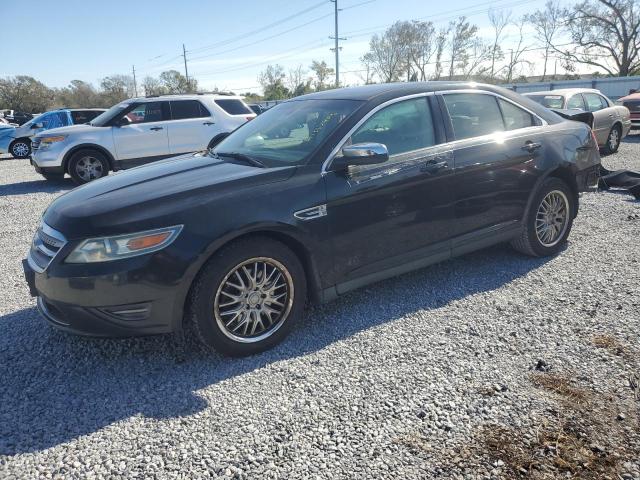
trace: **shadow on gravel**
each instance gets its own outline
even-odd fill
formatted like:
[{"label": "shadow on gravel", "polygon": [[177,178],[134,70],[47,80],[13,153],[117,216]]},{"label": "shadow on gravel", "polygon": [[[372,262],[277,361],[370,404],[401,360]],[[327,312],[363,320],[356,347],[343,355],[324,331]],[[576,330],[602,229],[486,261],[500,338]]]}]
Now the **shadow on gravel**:
[{"label": "shadow on gravel", "polygon": [[73,189],[75,186],[73,182],[69,177],[61,180],[42,180],[28,181],[12,184],[4,185],[0,185],[0,196],[9,196],[22,195],[34,193],[56,193]]},{"label": "shadow on gravel", "polygon": [[629,135],[628,135],[621,141],[624,143],[640,143],[640,135],[638,131],[634,131],[632,130]]},{"label": "shadow on gravel", "polygon": [[29,194],[34,193],[55,193],[73,189],[75,185],[70,178],[65,178],[65,179],[53,181],[45,180],[28,181],[5,185],[0,185],[0,197],[5,196],[12,196]]},{"label": "shadow on gravel", "polygon": [[[189,335],[185,347],[172,336],[164,336],[130,339],[89,339],[65,334],[52,329],[39,317],[35,308],[25,309],[0,317],[0,362],[3,372],[0,378],[0,456],[43,450],[94,432],[113,423],[137,415],[154,418],[169,418],[187,416],[214,406],[198,395],[199,390],[278,361],[302,356],[322,349],[331,344],[378,325],[399,320],[407,314],[435,309],[472,294],[493,290],[539,267],[548,260],[524,257],[504,247],[494,247],[380,283],[345,296],[327,305],[311,308],[287,340],[270,351],[244,359],[229,359],[201,349]],[[284,363],[280,374],[289,371]],[[300,375],[292,369],[290,376]]]}]

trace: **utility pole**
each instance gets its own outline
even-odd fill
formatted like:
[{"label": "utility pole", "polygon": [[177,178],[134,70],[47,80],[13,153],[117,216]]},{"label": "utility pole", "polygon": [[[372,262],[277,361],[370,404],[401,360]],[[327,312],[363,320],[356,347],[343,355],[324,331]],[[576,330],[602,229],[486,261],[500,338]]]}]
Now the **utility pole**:
[{"label": "utility pole", "polygon": [[135,97],[139,96],[138,95],[137,88],[136,73],[135,69],[135,65],[133,65],[132,68],[133,77],[134,89]]},{"label": "utility pole", "polygon": [[331,50],[335,51],[335,75],[336,79],[335,84],[336,88],[338,88],[340,83],[339,76],[339,51],[341,47],[339,47],[339,41],[347,39],[339,37],[338,30],[338,11],[339,13],[338,4],[338,0],[329,0],[334,3],[334,9],[335,31],[335,37],[328,37],[331,39],[335,39],[335,47]]},{"label": "utility pole", "polygon": [[184,43],[183,45],[183,54],[185,71],[185,75],[187,83],[188,88],[190,88],[189,77],[188,73],[187,64],[186,49]]}]

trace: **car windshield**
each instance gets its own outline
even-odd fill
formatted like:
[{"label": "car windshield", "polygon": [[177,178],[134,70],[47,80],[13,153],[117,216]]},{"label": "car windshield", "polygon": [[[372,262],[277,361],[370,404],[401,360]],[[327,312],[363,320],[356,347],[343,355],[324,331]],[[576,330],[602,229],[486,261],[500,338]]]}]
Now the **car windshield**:
[{"label": "car windshield", "polygon": [[130,106],[130,102],[124,102],[115,105],[110,108],[106,111],[94,118],[89,124],[93,126],[97,126],[100,127],[104,126],[111,120],[125,109]]},{"label": "car windshield", "polygon": [[553,108],[562,109],[564,104],[564,97],[560,95],[527,95],[527,97],[536,102],[548,108]]},{"label": "car windshield", "polygon": [[39,123],[46,114],[47,113],[43,113],[33,118],[27,122],[22,125],[22,127],[29,127],[33,124],[35,123]]},{"label": "car windshield", "polygon": [[257,159],[267,167],[301,164],[341,123],[357,109],[361,102],[354,100],[316,100],[311,99],[289,101],[276,106],[247,123],[224,139],[215,149],[213,154],[223,156],[231,154],[237,158],[241,156]]}]

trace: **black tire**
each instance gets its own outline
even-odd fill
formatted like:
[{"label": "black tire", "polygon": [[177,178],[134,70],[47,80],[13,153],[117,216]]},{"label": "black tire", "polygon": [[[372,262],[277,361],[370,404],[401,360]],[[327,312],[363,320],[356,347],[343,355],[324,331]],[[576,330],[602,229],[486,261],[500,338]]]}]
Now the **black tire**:
[{"label": "black tire", "polygon": [[41,173],[41,174],[46,180],[51,181],[61,181],[64,177],[64,173]]},{"label": "black tire", "polygon": [[[66,168],[68,172],[76,184],[84,184],[97,179],[107,176],[109,172],[109,163],[105,155],[100,151],[92,149],[83,149],[74,153],[71,157]],[[93,166],[90,170],[86,167],[89,165]]]},{"label": "black tire", "polygon": [[23,159],[27,158],[32,154],[31,145],[31,141],[26,138],[20,138],[13,141],[9,147],[9,151],[14,158]]},{"label": "black tire", "polygon": [[[212,256],[197,278],[192,288],[188,308],[190,320],[199,339],[203,344],[229,356],[243,356],[255,354],[271,348],[285,338],[302,315],[306,301],[306,280],[304,268],[295,253],[282,243],[267,237],[260,236],[241,239],[228,245]],[[271,273],[277,272],[282,273],[283,282],[287,284],[282,310],[267,328],[254,336],[247,335],[246,327],[243,340],[237,339],[242,336],[241,330],[235,335],[231,330],[241,324],[257,324],[252,315],[257,315],[260,325],[264,327],[263,319],[272,317],[265,309],[263,318],[260,308],[272,308],[264,305],[275,305],[266,299],[261,300],[260,290],[248,289],[250,297],[255,295],[264,303],[250,307],[250,302],[257,301],[243,294],[243,290],[228,286],[231,279],[245,287],[245,282],[237,279],[234,273],[244,262],[254,262],[273,262]],[[226,313],[220,313],[225,305],[219,301],[227,298],[223,292],[226,288],[240,299],[238,300],[223,300],[234,307]],[[258,280],[265,279],[265,289],[277,275],[269,276],[265,265],[264,275],[257,267]],[[233,319],[225,324],[226,318],[222,315],[233,315]],[[253,263],[247,263],[250,271]],[[234,325],[234,319],[241,316]],[[278,268],[284,268],[284,272]]]},{"label": "black tire", "polygon": [[[530,206],[525,215],[522,234],[511,242],[512,247],[522,253],[532,256],[539,257],[550,256],[556,254],[563,248],[570,233],[573,221],[577,211],[577,199],[575,195],[566,183],[557,177],[551,177],[544,180],[534,195]],[[561,192],[561,195],[557,195],[560,200],[563,196],[566,203],[566,225],[563,221],[562,230],[558,232],[558,238],[545,243],[541,240],[536,228],[538,221],[539,212],[545,199],[554,192]]]},{"label": "black tire", "polygon": [[622,133],[620,125],[614,125],[610,131],[605,144],[602,149],[604,154],[609,155],[616,153],[618,151],[621,140]]}]

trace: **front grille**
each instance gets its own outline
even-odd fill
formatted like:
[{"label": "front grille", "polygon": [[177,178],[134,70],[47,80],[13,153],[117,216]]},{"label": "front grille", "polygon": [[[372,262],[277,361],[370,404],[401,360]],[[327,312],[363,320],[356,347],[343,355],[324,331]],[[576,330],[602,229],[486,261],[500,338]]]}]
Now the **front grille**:
[{"label": "front grille", "polygon": [[50,227],[43,222],[37,230],[34,236],[28,258],[31,267],[38,272],[42,272],[48,267],[51,262],[66,243],[65,237],[60,233]]},{"label": "front grille", "polygon": [[34,151],[38,150],[41,140],[37,138],[36,138],[32,140],[31,147],[32,151]]}]

